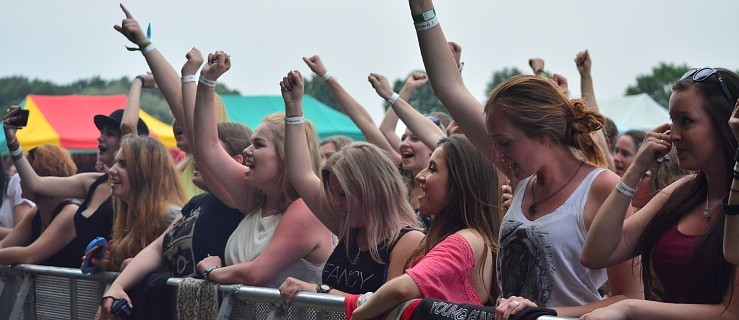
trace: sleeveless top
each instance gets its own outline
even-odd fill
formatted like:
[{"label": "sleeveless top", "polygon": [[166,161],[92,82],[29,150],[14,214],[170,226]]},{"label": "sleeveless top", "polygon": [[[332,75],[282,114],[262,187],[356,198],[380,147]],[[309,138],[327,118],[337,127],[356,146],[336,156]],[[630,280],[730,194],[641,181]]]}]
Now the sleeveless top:
[{"label": "sleeveless top", "polygon": [[[13,210],[14,207],[23,203],[28,203],[32,208],[36,205],[31,201],[22,197],[22,193],[19,174],[16,173],[11,176],[8,181],[5,192],[2,197],[2,203],[0,206],[0,227],[13,228],[20,221],[15,221]],[[2,188],[0,188],[0,192],[2,192]]]},{"label": "sleeveless top", "polygon": [[663,291],[662,297],[665,302],[678,303],[705,303],[705,298],[700,296],[698,292],[693,288],[688,287],[685,279],[697,276],[691,267],[691,263],[695,248],[697,236],[685,235],[678,230],[677,223],[674,226],[666,230],[652,250],[652,265],[654,273],[661,283]]},{"label": "sleeveless top", "polygon": [[[347,235],[342,238],[327,261],[323,270],[322,282],[329,285],[333,288],[349,294],[359,294],[375,291],[386,282],[391,253],[396,243],[405,234],[413,229],[409,227],[404,227],[400,232],[398,239],[390,244],[382,243],[378,246],[380,255],[384,263],[379,263],[373,259],[369,250],[359,252],[358,244],[358,233],[359,229],[351,229]],[[349,241],[349,249],[347,253],[346,242]]]},{"label": "sleeveless top", "polygon": [[[40,207],[39,209],[32,219],[31,226],[31,230],[32,242],[39,238],[43,231],[42,226]],[[80,201],[74,199],[62,200],[50,213],[49,225],[52,222],[65,206],[73,204],[80,206]]]},{"label": "sleeveless top", "polygon": [[239,210],[227,206],[215,196],[209,193],[203,193],[192,198],[182,209],[183,216],[163,237],[163,261],[170,275],[178,277],[187,277],[196,275],[196,264],[209,255],[218,256],[225,262],[225,249],[228,239],[244,216]]},{"label": "sleeveless top", "polygon": [[[276,214],[266,217],[262,217],[260,208],[243,218],[236,229],[229,238],[226,246],[225,259],[226,265],[231,265],[243,262],[248,262],[253,260],[261,254],[270,242],[281,219],[284,214]],[[292,264],[287,266],[282,270],[272,279],[257,285],[266,287],[277,288],[282,284],[287,277],[293,277],[304,281],[313,282],[318,282],[323,264],[314,264],[302,258]]]},{"label": "sleeveless top", "polygon": [[99,185],[107,181],[110,175],[105,174],[95,180],[88,190],[85,200],[82,202],[74,216],[74,224],[76,236],[73,240],[58,252],[40,264],[54,266],[74,268],[79,268],[81,264],[81,257],[85,254],[84,250],[91,241],[97,237],[111,238],[114,212],[113,213],[112,196],[108,197],[97,209],[93,214],[88,217],[83,216],[82,212],[89,206],[92,196]]},{"label": "sleeveless top", "polygon": [[520,181],[510,207],[504,217],[499,236],[500,243],[496,268],[502,297],[508,297],[514,295],[526,297],[541,307],[579,306],[601,300],[598,290],[607,280],[606,269],[591,270],[580,264],[580,257],[587,233],[584,222],[584,209],[592,183],[604,169],[597,168],[590,172],[573,193],[561,206],[552,212],[534,221],[530,221],[524,216],[521,206],[526,187],[533,176]]}]

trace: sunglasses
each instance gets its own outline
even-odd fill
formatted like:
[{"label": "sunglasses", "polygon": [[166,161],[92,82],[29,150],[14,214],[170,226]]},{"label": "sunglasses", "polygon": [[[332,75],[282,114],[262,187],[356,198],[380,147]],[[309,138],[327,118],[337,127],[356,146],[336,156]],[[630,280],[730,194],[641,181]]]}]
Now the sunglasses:
[{"label": "sunglasses", "polygon": [[679,80],[683,80],[687,78],[692,76],[692,80],[696,82],[701,82],[707,79],[712,75],[716,75],[724,95],[729,101],[730,103],[734,103],[732,96],[720,74],[716,69],[708,67],[702,68],[694,68],[687,71]]}]

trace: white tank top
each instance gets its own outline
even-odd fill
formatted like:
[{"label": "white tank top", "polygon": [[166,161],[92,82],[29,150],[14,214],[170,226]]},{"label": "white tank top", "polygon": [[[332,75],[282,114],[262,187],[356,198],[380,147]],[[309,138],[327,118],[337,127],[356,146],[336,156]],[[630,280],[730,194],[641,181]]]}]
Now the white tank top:
[{"label": "white tank top", "polygon": [[587,233],[584,222],[584,210],[592,183],[604,169],[597,168],[590,172],[564,204],[552,212],[534,221],[530,221],[524,216],[521,206],[526,187],[532,176],[522,180],[515,191],[511,206],[504,217],[500,232],[500,247],[496,264],[499,284],[503,297],[514,295],[526,297],[542,307],[578,306],[598,301],[601,297],[597,290],[607,281],[606,269],[591,270],[581,265],[580,257]]},{"label": "white tank top", "polygon": [[[225,250],[225,255],[226,265],[231,265],[239,263],[252,261],[258,257],[264,250],[272,239],[275,230],[283,215],[277,214],[266,217],[262,217],[260,208],[250,214],[246,215],[228,239]],[[278,288],[288,276],[313,283],[320,283],[323,266],[323,264],[315,264],[301,258],[278,273],[276,277],[260,285],[265,287]]]}]

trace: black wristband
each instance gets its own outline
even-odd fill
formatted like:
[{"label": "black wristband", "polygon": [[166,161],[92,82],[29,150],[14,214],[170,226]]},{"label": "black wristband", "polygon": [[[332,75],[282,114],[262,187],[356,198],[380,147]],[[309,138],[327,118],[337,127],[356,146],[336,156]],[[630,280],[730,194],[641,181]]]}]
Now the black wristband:
[{"label": "black wristband", "polygon": [[725,215],[739,215],[739,204],[731,204],[733,205],[728,204],[728,195],[722,199],[722,203],[723,211]]},{"label": "black wristband", "polygon": [[115,297],[111,296],[105,296],[100,299],[100,305],[102,305],[106,299],[110,299],[117,300]]}]

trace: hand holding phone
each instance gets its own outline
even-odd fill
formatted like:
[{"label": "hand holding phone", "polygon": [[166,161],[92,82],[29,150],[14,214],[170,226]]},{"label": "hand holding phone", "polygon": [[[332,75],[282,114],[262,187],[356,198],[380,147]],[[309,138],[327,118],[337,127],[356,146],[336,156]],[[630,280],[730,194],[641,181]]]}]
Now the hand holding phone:
[{"label": "hand holding phone", "polygon": [[94,273],[99,272],[99,267],[93,264],[92,261],[93,258],[100,260],[103,259],[105,251],[107,250],[108,244],[107,240],[102,237],[98,237],[90,242],[86,248],[84,256],[82,258],[81,270],[83,274]]},{"label": "hand holding phone", "polygon": [[17,106],[11,106],[6,114],[3,119],[4,125],[19,128],[26,126],[28,121],[30,111],[26,109],[21,109]]}]

